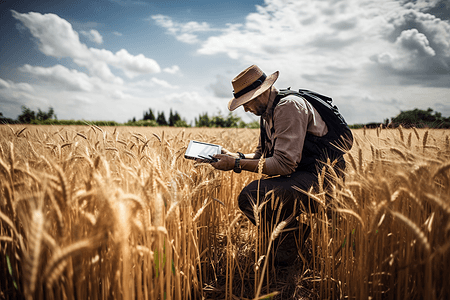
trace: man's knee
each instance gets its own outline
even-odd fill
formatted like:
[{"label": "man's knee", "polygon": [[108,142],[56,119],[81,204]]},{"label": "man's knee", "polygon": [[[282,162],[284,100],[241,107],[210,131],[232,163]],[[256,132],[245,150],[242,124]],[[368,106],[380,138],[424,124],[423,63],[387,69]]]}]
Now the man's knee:
[{"label": "man's knee", "polygon": [[243,211],[245,211],[249,208],[251,208],[253,203],[251,202],[256,202],[256,194],[252,187],[253,183],[253,182],[243,188],[238,197],[238,204],[239,208]]}]

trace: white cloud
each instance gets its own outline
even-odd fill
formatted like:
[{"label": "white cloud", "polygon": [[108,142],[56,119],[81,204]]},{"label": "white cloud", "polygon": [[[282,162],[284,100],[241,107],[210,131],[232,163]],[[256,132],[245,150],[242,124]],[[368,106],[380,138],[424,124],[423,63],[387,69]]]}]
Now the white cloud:
[{"label": "white cloud", "polygon": [[418,84],[436,86],[444,86],[448,87],[449,78],[442,80],[444,76],[450,73],[450,22],[442,20],[432,15],[411,9],[412,5],[410,3],[406,8],[397,11],[387,18],[387,25],[383,34],[386,43],[386,49],[373,56],[372,59],[384,72],[396,75],[402,84]]},{"label": "white cloud", "polygon": [[135,56],[130,54],[126,49],[122,49],[115,53],[115,54],[108,50],[102,49],[98,49],[90,48],[90,51],[94,60],[100,62],[98,66],[103,66],[104,64],[108,64],[115,67],[120,68],[128,78],[133,78],[139,75],[154,73],[160,73],[160,68],[157,62],[152,59],[147,58],[143,55],[139,54]]},{"label": "white cloud", "polygon": [[174,21],[171,17],[159,14],[151,16],[158,26],[165,28],[169,34],[175,36],[177,40],[184,43],[193,44],[200,42],[197,33],[202,33],[216,31],[218,30],[211,28],[209,24],[205,22],[200,23],[192,21],[186,23],[182,23]]},{"label": "white cloud", "polygon": [[20,92],[33,93],[34,91],[33,87],[30,84],[21,82],[22,83],[15,83],[12,81],[8,80],[6,81],[0,78],[0,90],[8,90],[15,93],[18,92]]},{"label": "white cloud", "polygon": [[180,88],[178,86],[174,86],[167,82],[168,81],[161,80],[157,78],[154,77],[150,80],[155,84],[164,88],[172,89],[176,89]]},{"label": "white cloud", "polygon": [[401,35],[397,38],[396,43],[405,49],[405,50],[414,52],[416,54],[428,56],[435,56],[436,54],[434,50],[430,47],[429,42],[427,38],[423,33],[419,33],[417,29],[411,29],[409,30],[402,31]]},{"label": "white cloud", "polygon": [[163,87],[165,91],[165,89],[178,89],[179,87],[180,86],[173,85],[166,81],[155,77],[153,77],[149,80],[142,80],[128,84],[129,87],[133,87],[137,90],[148,92],[148,88],[152,88],[153,92],[161,90],[160,88]]},{"label": "white cloud", "polygon": [[103,42],[103,38],[101,34],[96,30],[93,29],[88,32],[84,31],[81,31],[80,33],[87,37],[89,40],[98,44],[102,44]]},{"label": "white cloud", "polygon": [[6,89],[10,88],[10,84],[6,81],[0,78],[0,89]]},{"label": "white cloud", "polygon": [[120,50],[114,54],[110,50],[90,48],[80,42],[78,33],[73,30],[70,23],[56,15],[52,14],[42,14],[33,12],[22,14],[12,11],[13,17],[22,22],[24,26],[28,28],[33,36],[38,39],[39,50],[46,55],[56,57],[70,57],[77,64],[88,69],[91,75],[100,77],[101,79],[118,84],[123,84],[123,80],[115,76],[111,71],[108,65],[111,65],[121,69],[127,77],[132,78],[138,75],[160,72],[160,68],[157,62],[140,54],[133,56],[124,49]]},{"label": "white cloud", "polygon": [[[300,0],[288,2],[280,0],[267,0],[264,6],[258,6],[257,12],[248,15],[245,24],[231,24],[218,35],[211,36],[204,41],[198,50],[199,54],[208,55],[225,54],[241,63],[251,64],[255,63],[270,70],[282,70],[294,83],[300,80],[319,84],[324,87],[328,83],[341,86],[356,81],[367,85],[377,79],[369,73],[375,68],[385,69],[390,68],[397,70],[398,80],[402,80],[406,72],[413,73],[416,79],[419,75],[424,82],[431,81],[436,85],[439,81],[429,75],[433,73],[440,74],[450,71],[450,23],[412,8],[409,4],[402,5],[401,1],[379,0],[316,1]],[[425,0],[420,7],[425,8]],[[432,5],[428,2],[428,8]]]},{"label": "white cloud", "polygon": [[199,42],[200,41],[196,35],[189,33],[183,33],[181,34],[176,36],[176,39],[181,42],[189,44],[195,44]]},{"label": "white cloud", "polygon": [[80,72],[76,70],[70,70],[65,67],[60,65],[56,65],[48,68],[37,66],[33,66],[26,64],[18,69],[20,71],[30,74],[41,80],[49,83],[54,86],[58,87],[58,86],[68,90],[75,91],[81,91],[90,92],[94,90],[94,86],[99,86],[102,84],[98,78],[91,78],[84,73]]},{"label": "white cloud", "polygon": [[178,111],[182,118],[186,118],[188,120],[192,120],[196,117],[201,113],[200,109],[206,109],[214,103],[206,97],[195,91],[190,91],[192,92],[173,93],[165,95],[161,98],[162,103],[165,103],[165,108],[169,107],[173,107],[174,111]]},{"label": "white cloud", "polygon": [[232,92],[231,80],[220,73],[219,75],[216,75],[216,82],[214,83],[209,85],[210,90],[211,89],[215,96],[222,98],[229,98],[231,99]]},{"label": "white cloud", "polygon": [[[122,114],[130,109],[128,101],[135,99],[120,86],[102,81],[97,78],[89,78],[74,70],[68,70],[61,66],[57,66],[48,68],[36,67],[26,65],[20,68],[21,70],[36,77],[38,80],[35,84],[21,83],[17,83],[0,79],[0,107],[5,116],[13,118],[20,114],[20,109],[21,105],[25,105],[36,111],[38,108],[45,109],[49,107],[53,107],[59,119],[111,120],[117,120],[124,121],[127,116]],[[71,82],[69,78],[71,75],[76,78]]]},{"label": "white cloud", "polygon": [[417,29],[403,30],[394,44],[396,46],[389,51],[391,52],[383,52],[374,57],[373,60],[382,66],[386,67],[386,68],[395,70],[399,72],[412,72],[416,74],[423,72],[422,68],[424,68],[423,63],[428,64],[430,58],[434,57],[436,54],[435,50],[429,46],[429,42],[427,38],[424,34],[418,32]]},{"label": "white cloud", "polygon": [[123,34],[119,32],[115,31],[112,33],[117,36],[122,36]]},{"label": "white cloud", "polygon": [[5,116],[9,117],[14,118],[20,113],[20,109],[21,105],[32,106],[39,105],[42,107],[48,105],[48,100],[41,96],[39,92],[31,85],[27,83],[23,82],[16,83],[10,80],[5,80],[0,77],[0,105],[1,111]]},{"label": "white cloud", "polygon": [[176,74],[180,72],[180,70],[179,66],[175,65],[171,66],[173,67],[168,68],[164,68],[163,71],[170,74]]},{"label": "white cloud", "polygon": [[22,22],[23,25],[28,28],[33,36],[39,40],[38,46],[41,52],[48,56],[59,57],[77,57],[82,53],[86,53],[88,50],[86,45],[80,43],[78,33],[73,30],[70,23],[54,14],[47,14],[43,15],[35,12],[31,12],[22,14],[12,11],[13,17]]}]

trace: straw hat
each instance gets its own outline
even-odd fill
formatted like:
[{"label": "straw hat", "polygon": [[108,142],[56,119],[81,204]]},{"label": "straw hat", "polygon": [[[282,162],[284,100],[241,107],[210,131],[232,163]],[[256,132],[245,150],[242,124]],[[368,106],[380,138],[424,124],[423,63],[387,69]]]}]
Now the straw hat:
[{"label": "straw hat", "polygon": [[231,111],[257,97],[271,87],[278,78],[279,72],[277,71],[269,76],[266,76],[264,72],[256,65],[252,65],[243,71],[232,80],[234,98],[229,101],[228,105],[228,109]]}]

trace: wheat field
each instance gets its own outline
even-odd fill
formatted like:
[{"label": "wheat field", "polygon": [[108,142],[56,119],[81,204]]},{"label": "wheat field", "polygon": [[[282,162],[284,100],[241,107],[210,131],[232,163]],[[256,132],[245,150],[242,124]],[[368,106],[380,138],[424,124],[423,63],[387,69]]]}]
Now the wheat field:
[{"label": "wheat field", "polygon": [[[258,130],[242,129],[180,128],[149,128],[129,127],[0,125],[0,299],[302,299],[450,299],[450,158],[449,131],[428,129],[354,129],[355,144],[346,157],[347,164],[345,180],[334,178],[334,185],[324,192],[322,182],[333,175],[332,168],[324,168],[319,178],[319,192],[303,191],[319,204],[319,212],[312,214],[303,209],[300,220],[312,228],[310,238],[298,245],[299,259],[286,268],[275,268],[269,258],[274,253],[273,238],[284,235],[282,222],[270,228],[262,225],[253,226],[238,209],[236,198],[242,188],[252,181],[261,178],[261,174],[221,172],[208,165],[184,159],[183,154],[190,139],[221,144],[229,150],[251,152],[258,142]],[[261,212],[261,205],[270,205],[272,199],[255,207],[255,215]]]}]

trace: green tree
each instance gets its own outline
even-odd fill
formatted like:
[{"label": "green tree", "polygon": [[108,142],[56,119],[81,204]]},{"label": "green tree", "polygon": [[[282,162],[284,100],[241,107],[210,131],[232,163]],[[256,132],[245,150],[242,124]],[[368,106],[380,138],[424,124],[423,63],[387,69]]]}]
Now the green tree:
[{"label": "green tree", "polygon": [[239,127],[239,122],[241,121],[240,117],[239,117],[235,115],[231,112],[229,112],[227,117],[225,121],[225,127]]},{"label": "green tree", "polygon": [[44,121],[50,119],[52,119],[54,116],[54,109],[51,107],[50,107],[48,112],[47,113],[42,111],[38,108],[38,112],[36,116],[36,119],[40,121]]},{"label": "green tree", "polygon": [[211,127],[211,121],[207,113],[204,113],[199,115],[198,119],[196,118],[194,119],[195,127]]},{"label": "green tree", "polygon": [[175,122],[174,126],[177,127],[190,127],[189,123],[188,125],[187,122],[184,120],[179,120]]},{"label": "green tree", "polygon": [[207,113],[200,114],[198,118],[199,119],[195,118],[195,126],[198,127],[219,127],[224,128],[237,127],[241,128],[246,127],[246,123],[242,121],[240,117],[236,116],[231,112],[228,113],[227,117],[224,117],[219,111],[218,115],[213,116],[209,117]]},{"label": "green tree", "polygon": [[179,121],[181,121],[181,118],[179,114],[178,113],[178,112],[173,113],[172,110],[173,109],[170,109],[169,120],[169,126],[175,126],[175,124]]},{"label": "green tree", "polygon": [[147,111],[145,111],[143,116],[143,120],[155,120],[155,117],[153,112],[152,109],[149,109],[148,113]]},{"label": "green tree", "polygon": [[256,129],[260,128],[260,122],[258,121],[253,121],[251,122],[250,122],[246,124],[244,122],[245,126],[244,127],[252,129]]},{"label": "green tree", "polygon": [[392,119],[392,124],[395,126],[401,125],[405,127],[429,127],[448,128],[450,125],[450,118],[444,118],[441,113],[437,112],[433,113],[433,109],[429,108],[426,110],[422,110],[415,108],[416,109],[405,111],[401,111],[401,113]]},{"label": "green tree", "polygon": [[224,119],[222,115],[219,112],[219,115],[215,116],[214,115],[211,119],[211,126],[214,127],[220,127],[222,128],[227,127],[226,124],[226,119]]},{"label": "green tree", "polygon": [[159,111],[156,121],[157,122],[159,126],[167,126],[168,124],[165,116],[164,111],[160,112]]},{"label": "green tree", "polygon": [[228,128],[235,127],[239,127],[239,122],[241,121],[240,117],[235,116],[232,112],[229,112],[227,117],[226,118],[219,112],[218,116],[213,116],[211,120],[211,126],[216,127]]},{"label": "green tree", "polygon": [[24,123],[28,124],[32,121],[36,119],[36,113],[32,110],[24,105],[21,106],[22,114],[18,116],[18,119],[19,123]]}]

